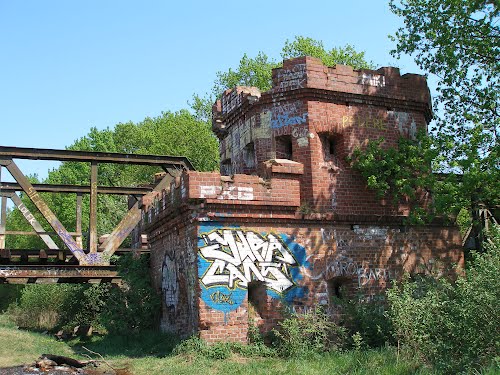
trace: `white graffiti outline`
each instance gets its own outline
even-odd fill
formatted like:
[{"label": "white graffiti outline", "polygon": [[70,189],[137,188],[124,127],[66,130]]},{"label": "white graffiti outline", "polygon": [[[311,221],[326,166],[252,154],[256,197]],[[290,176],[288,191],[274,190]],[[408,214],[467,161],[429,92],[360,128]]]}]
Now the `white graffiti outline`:
[{"label": "white graffiti outline", "polygon": [[199,248],[200,257],[211,263],[199,281],[207,287],[224,286],[230,289],[246,288],[249,282],[256,280],[264,282],[267,288],[281,294],[295,285],[289,273],[289,267],[298,264],[294,256],[278,236],[270,233],[265,236],[250,230],[219,229],[203,235],[206,245]]}]

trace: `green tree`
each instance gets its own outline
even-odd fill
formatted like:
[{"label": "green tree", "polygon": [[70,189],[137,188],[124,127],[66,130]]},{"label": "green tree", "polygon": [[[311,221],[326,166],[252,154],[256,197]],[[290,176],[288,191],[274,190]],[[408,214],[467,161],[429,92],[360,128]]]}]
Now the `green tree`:
[{"label": "green tree", "polygon": [[498,277],[500,266],[500,234],[498,226],[491,228],[490,240],[486,245],[488,251],[482,254],[474,253],[472,262],[466,273],[453,282],[443,277],[438,279],[428,277],[418,278],[412,282],[408,277],[388,291],[389,313],[397,338],[413,352],[435,367],[440,373],[453,374],[471,372],[478,368],[498,365],[498,357],[500,353],[500,343],[498,339],[498,327],[500,323],[500,317],[498,313],[497,302],[500,297],[500,283]]},{"label": "green tree", "polygon": [[[218,166],[218,143],[207,124],[196,120],[186,109],[175,113],[165,112],[154,118],[148,118],[138,123],[119,123],[112,129],[99,130],[93,127],[87,135],[74,142],[68,149],[73,150],[163,155],[180,155],[188,157],[197,170],[208,171],[215,170]],[[152,182],[153,173],[161,171],[157,168],[131,165],[99,164],[98,171],[98,181],[100,185],[117,186],[135,186],[139,184]],[[109,233],[117,224],[127,210],[126,197],[121,196],[99,195],[98,204],[98,234]],[[54,184],[90,184],[90,163],[63,162],[59,167],[49,172],[48,178],[43,182]],[[69,232],[75,230],[76,199],[74,194],[53,194],[45,193],[44,199]],[[38,246],[45,247],[37,237],[28,238],[20,236],[8,237],[8,246],[12,248],[28,248]],[[24,219],[18,210],[12,210],[8,216],[9,230],[30,230],[29,224]],[[84,195],[83,200],[82,227],[87,229],[89,214],[89,195]],[[24,194],[23,200],[39,220],[46,230],[51,229]]]},{"label": "green tree", "polygon": [[[414,158],[402,158],[398,166],[390,172],[391,162],[387,159],[393,156],[394,150],[370,149],[358,166],[375,187],[380,188],[380,178],[389,175],[392,189],[385,187],[381,191],[392,193],[404,190],[422,189],[434,192],[434,208],[436,213],[458,214],[463,207],[473,213],[480,202],[490,207],[500,204],[500,183],[499,142],[500,120],[499,110],[500,88],[500,49],[499,8],[498,2],[474,0],[390,0],[391,11],[403,18],[404,24],[392,39],[397,43],[392,55],[399,57],[403,54],[412,55],[421,69],[437,77],[437,95],[434,100],[434,106],[438,109],[436,121],[427,139],[423,137],[411,146],[414,150]],[[424,176],[429,176],[434,172],[441,173],[440,178],[423,178],[413,173],[419,164]],[[378,167],[368,161],[377,159]]]},{"label": "green tree", "polygon": [[[211,111],[215,98],[219,97],[225,90],[237,86],[252,86],[257,87],[262,91],[268,91],[272,86],[272,69],[281,67],[282,63],[268,57],[264,52],[260,51],[256,57],[252,58],[245,54],[240,61],[238,68],[234,70],[230,68],[227,72],[217,72],[215,81],[210,94],[206,94],[204,97],[195,94],[191,103],[191,107],[197,119],[208,122],[211,117]],[[365,59],[364,52],[357,52],[351,44],[344,47],[336,47],[329,50],[324,47],[323,42],[308,37],[296,36],[293,41],[286,40],[281,53],[281,59],[288,59],[303,56],[309,56],[320,58],[325,65],[332,66],[339,64],[352,65],[355,69],[368,68],[373,68],[373,64]]]}]

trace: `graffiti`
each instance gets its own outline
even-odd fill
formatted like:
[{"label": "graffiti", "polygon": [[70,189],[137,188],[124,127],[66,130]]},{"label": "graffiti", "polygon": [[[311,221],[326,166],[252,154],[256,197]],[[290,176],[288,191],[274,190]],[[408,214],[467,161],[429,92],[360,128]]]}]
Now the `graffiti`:
[{"label": "graffiti", "polygon": [[303,124],[306,123],[308,114],[307,112],[306,112],[299,116],[295,116],[288,114],[284,114],[282,115],[278,114],[275,119],[271,120],[271,126],[273,129],[277,129],[282,128],[287,126]]},{"label": "graffiti", "polygon": [[233,186],[219,186],[211,185],[207,186],[203,185],[200,188],[200,198],[215,198],[221,200],[254,200],[253,187]]},{"label": "graffiti", "polygon": [[295,138],[300,138],[307,137],[309,136],[309,132],[307,128],[305,127],[297,127],[292,130],[292,136]]},{"label": "graffiti", "polygon": [[294,127],[292,130],[292,137],[296,138],[297,139],[297,143],[299,147],[306,147],[309,143],[308,137],[310,136],[307,127]]},{"label": "graffiti", "polygon": [[279,81],[279,85],[274,89],[279,92],[284,91],[289,89],[291,90],[296,89],[303,88],[306,81],[306,64],[297,64],[291,69],[282,69],[278,71],[277,77]]},{"label": "graffiti", "polygon": [[357,126],[361,127],[377,129],[386,130],[387,126],[383,119],[370,117],[361,117],[349,115],[342,117],[342,122],[341,127],[344,128],[352,126]]},{"label": "graffiti", "polygon": [[395,121],[398,128],[401,136],[407,136],[414,141],[416,138],[417,128],[416,123],[412,116],[405,112],[392,111],[388,111],[388,115],[395,118]]},{"label": "graffiti", "polygon": [[364,287],[377,281],[382,280],[386,281],[390,280],[395,279],[397,275],[397,271],[393,271],[382,268],[359,268],[357,273],[358,283],[358,287]]},{"label": "graffiti", "polygon": [[84,254],[83,250],[78,247],[78,246],[71,235],[67,232],[60,222],[56,220],[55,222],[51,223],[54,228],[56,232],[66,245],[70,251],[72,251],[76,256],[75,252],[76,253]]},{"label": "graffiti", "polygon": [[[185,199],[187,196],[187,189],[185,181],[185,178],[181,178],[181,186],[180,184],[181,191],[181,195],[182,199]],[[163,209],[165,209],[164,206]]]},{"label": "graffiti", "polygon": [[302,277],[300,273],[300,268],[309,266],[305,258],[305,248],[289,240],[288,236],[271,234],[260,234],[254,231],[229,228],[209,227],[207,232],[200,233],[198,245],[199,251],[199,273],[203,301],[213,308],[227,312],[235,309],[242,303],[246,296],[248,284],[253,281],[260,281],[265,285],[267,294],[274,298],[292,299],[296,296],[301,296],[305,293],[305,289],[299,286],[298,282]]},{"label": "graffiti", "polygon": [[337,205],[337,194],[334,189],[332,189],[331,194],[331,205],[332,209],[336,209]]},{"label": "graffiti", "polygon": [[25,205],[21,203],[18,207],[21,212],[28,222],[32,225],[33,225],[37,222],[33,215],[30,213],[27,207],[25,207]]},{"label": "graffiti", "polygon": [[363,267],[351,259],[340,257],[341,260],[330,261],[323,270],[316,275],[310,275],[312,280],[320,280],[322,279],[327,280],[336,277],[357,277],[358,287],[362,288],[381,280],[387,281],[396,278],[398,272],[383,268]]},{"label": "graffiti", "polygon": [[178,305],[179,291],[178,277],[177,270],[177,266],[175,261],[168,255],[166,255],[162,267],[162,290],[166,307],[174,308]]},{"label": "graffiti", "polygon": [[225,294],[220,291],[216,291],[210,295],[211,300],[215,303],[220,304],[227,304],[232,305],[235,303],[234,302],[231,297],[232,293],[226,294]]},{"label": "graffiti", "polygon": [[386,87],[385,76],[382,75],[372,74],[363,73],[359,78],[358,83],[359,84],[374,86],[379,87]]},{"label": "graffiti", "polygon": [[237,90],[233,90],[227,95],[223,95],[221,99],[222,109],[222,114],[226,114],[230,112],[242,104],[242,95],[237,92]]},{"label": "graffiti", "polygon": [[49,223],[50,223],[56,219],[55,215],[52,212],[46,204],[35,190],[31,187],[28,188],[27,194],[32,201]]},{"label": "graffiti", "polygon": [[[374,227],[362,228],[357,225],[356,225],[354,226],[353,227],[353,231],[361,238],[365,240],[378,239],[386,239],[387,237],[388,229],[386,228]],[[399,229],[396,229],[392,231],[399,231]]]},{"label": "graffiti", "polygon": [[254,279],[264,281],[267,287],[280,293],[293,286],[293,282],[288,275],[287,266],[296,264],[294,257],[290,252],[279,240],[276,236],[269,234],[266,239],[252,231],[245,232],[239,231],[223,230],[222,233],[212,232],[205,237],[206,245],[198,250],[205,259],[213,261],[211,265],[201,280],[205,286],[218,285],[222,284],[234,289],[237,282],[243,287],[247,287],[248,283]]}]

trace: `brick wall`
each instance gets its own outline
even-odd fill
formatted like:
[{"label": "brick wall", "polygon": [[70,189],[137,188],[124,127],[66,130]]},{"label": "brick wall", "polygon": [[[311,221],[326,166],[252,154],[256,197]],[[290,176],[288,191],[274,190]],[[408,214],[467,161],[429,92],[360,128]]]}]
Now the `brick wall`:
[{"label": "brick wall", "polygon": [[399,137],[414,137],[417,129],[425,129],[431,117],[430,98],[425,79],[415,75],[400,76],[398,68],[356,71],[346,66],[324,67],[319,60],[307,57],[285,61],[283,68],[273,70],[273,89],[262,94],[257,88],[241,87],[226,91],[213,108],[213,129],[220,140],[221,172],[185,172],[153,201],[146,204],[142,229],[148,233],[154,284],[162,295],[162,328],[186,336],[194,332],[207,341],[246,341],[250,321],[264,331],[270,330],[280,318],[280,304],[285,300],[288,307],[299,313],[324,305],[333,314],[336,310],[331,297],[348,298],[360,293],[367,299],[378,298],[391,280],[399,278],[405,271],[412,273],[453,273],[452,264],[464,264],[458,229],[438,221],[426,226],[407,226],[404,221],[409,209],[402,204],[393,206],[376,199],[359,174],[350,169],[344,158],[371,139],[385,138],[385,147],[396,145]]},{"label": "brick wall", "polygon": [[364,145],[369,140],[385,138],[384,147],[396,146],[399,136],[414,138],[418,129],[425,129],[432,114],[429,91],[424,77],[410,74],[400,75],[397,68],[382,68],[378,70],[354,70],[348,66],[325,67],[317,58],[304,57],[285,61],[283,68],[273,70],[273,87],[269,92],[261,93],[256,88],[240,87],[226,91],[214,107],[213,129],[220,139],[221,170],[222,174],[255,173],[260,163],[273,158],[286,158],[302,163],[305,171],[302,177],[301,194],[303,205],[320,212],[355,213],[370,213],[384,215],[405,214],[409,208],[404,205],[393,207],[380,205],[373,192],[367,190],[365,182],[358,173],[348,168],[345,158],[357,147]]}]

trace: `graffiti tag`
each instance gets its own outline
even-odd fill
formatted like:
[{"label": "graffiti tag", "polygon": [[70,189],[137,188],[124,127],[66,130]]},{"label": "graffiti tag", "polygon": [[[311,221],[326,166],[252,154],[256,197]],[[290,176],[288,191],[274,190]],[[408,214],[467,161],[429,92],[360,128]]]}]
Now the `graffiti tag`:
[{"label": "graffiti tag", "polygon": [[284,244],[274,234],[268,234],[266,238],[252,231],[232,230],[214,231],[204,237],[206,245],[199,249],[201,256],[211,263],[200,281],[206,286],[222,285],[232,289],[238,286],[246,288],[251,280],[258,280],[264,282],[267,288],[281,293],[292,287],[294,283],[288,271],[288,267],[297,263],[294,257]]}]

